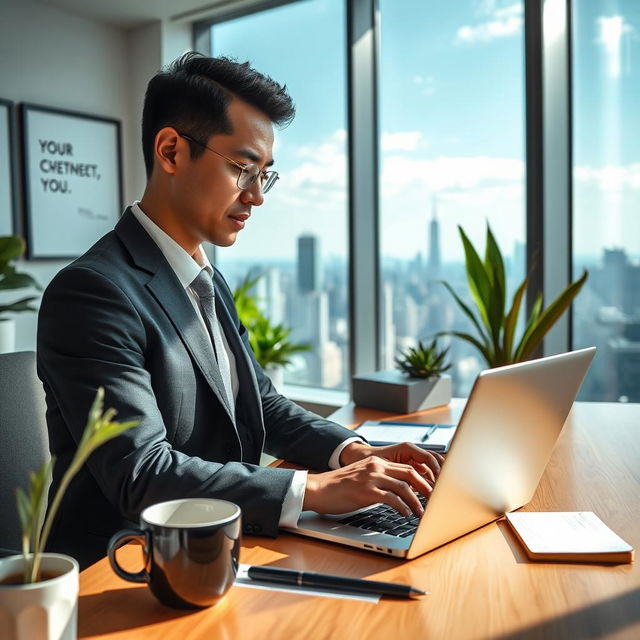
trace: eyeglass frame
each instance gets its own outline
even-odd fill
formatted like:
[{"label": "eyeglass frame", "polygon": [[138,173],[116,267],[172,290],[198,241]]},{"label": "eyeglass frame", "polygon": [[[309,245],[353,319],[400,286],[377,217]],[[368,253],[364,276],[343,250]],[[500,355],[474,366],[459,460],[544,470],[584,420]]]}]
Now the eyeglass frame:
[{"label": "eyeglass frame", "polygon": [[259,176],[263,176],[264,184],[269,186],[265,189],[261,182],[260,187],[263,194],[268,193],[273,187],[279,178],[278,171],[265,171],[258,168],[258,172],[252,180],[247,186],[243,187],[239,184],[243,173],[248,174],[248,167],[257,165],[253,163],[243,163],[235,160],[213,149],[207,145],[197,140],[186,134],[177,132],[179,136],[210,151],[226,160],[235,166],[240,169],[236,183],[239,190],[246,190],[255,184]]}]

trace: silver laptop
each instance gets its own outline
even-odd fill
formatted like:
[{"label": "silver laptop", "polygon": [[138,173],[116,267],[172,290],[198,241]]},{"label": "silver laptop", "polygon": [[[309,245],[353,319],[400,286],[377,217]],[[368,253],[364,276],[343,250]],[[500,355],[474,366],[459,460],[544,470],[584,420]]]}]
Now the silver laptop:
[{"label": "silver laptop", "polygon": [[595,353],[595,347],[480,372],[475,382],[439,476],[429,499],[422,498],[425,509],[423,517],[405,518],[386,505],[375,505],[346,514],[324,515],[309,511],[302,512],[297,528],[286,528],[290,532],[398,557],[414,558],[489,523],[526,504],[531,500],[583,380]]}]

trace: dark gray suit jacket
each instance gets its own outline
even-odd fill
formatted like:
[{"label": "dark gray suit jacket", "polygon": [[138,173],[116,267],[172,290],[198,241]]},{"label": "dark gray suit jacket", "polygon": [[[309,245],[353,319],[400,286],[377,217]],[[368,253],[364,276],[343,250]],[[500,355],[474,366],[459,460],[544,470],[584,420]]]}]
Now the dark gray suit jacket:
[{"label": "dark gray suit jacket", "polygon": [[239,323],[230,290],[221,275],[215,271],[216,311],[236,360],[239,382],[235,422],[225,404],[222,384],[211,344],[181,283],[159,249],[128,209],[114,229],[54,278],[44,293],[38,321],[38,371],[46,392],[50,450],[57,459],[50,496],[57,486],[75,451],[97,388],[105,387],[105,407],[116,407],[119,420],[140,420],[141,424],[96,450],[70,486],[55,523],[48,548],[76,556],[84,567],[105,554],[107,540],[117,529],[138,521],[141,510],[156,502],[185,497],[220,497],[241,505],[245,533],[276,536],[283,500],[291,483],[293,471],[258,467],[261,451],[319,470],[325,470],[332,450],[353,433],[304,410],[277,393],[253,357],[245,328]]}]

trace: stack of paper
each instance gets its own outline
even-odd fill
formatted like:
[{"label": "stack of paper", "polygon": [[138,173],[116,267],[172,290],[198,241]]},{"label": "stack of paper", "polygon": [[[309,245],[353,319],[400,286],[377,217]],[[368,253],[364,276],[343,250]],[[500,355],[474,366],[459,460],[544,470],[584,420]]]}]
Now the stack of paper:
[{"label": "stack of paper", "polygon": [[506,514],[506,518],[523,545],[528,557],[535,560],[545,560],[579,562],[598,562],[625,563],[633,561],[634,549],[610,529],[592,512],[515,512]]}]

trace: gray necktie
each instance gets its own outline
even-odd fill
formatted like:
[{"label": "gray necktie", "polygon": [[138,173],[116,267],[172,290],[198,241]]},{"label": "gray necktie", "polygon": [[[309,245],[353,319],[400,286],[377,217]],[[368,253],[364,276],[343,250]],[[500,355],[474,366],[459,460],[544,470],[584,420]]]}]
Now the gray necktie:
[{"label": "gray necktie", "polygon": [[230,367],[228,355],[223,343],[220,326],[215,313],[215,294],[212,279],[204,267],[191,284],[192,288],[198,296],[200,306],[204,320],[212,340],[213,345],[229,408],[234,415],[234,401],[231,380]]}]

